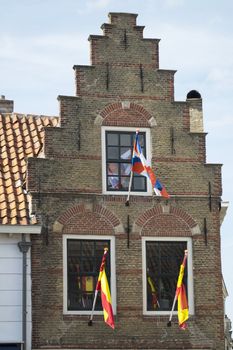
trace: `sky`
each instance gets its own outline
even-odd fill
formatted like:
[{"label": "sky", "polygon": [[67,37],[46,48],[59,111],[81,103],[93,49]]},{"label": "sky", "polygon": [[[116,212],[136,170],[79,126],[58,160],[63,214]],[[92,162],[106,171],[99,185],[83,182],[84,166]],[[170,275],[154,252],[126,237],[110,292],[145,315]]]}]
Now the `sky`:
[{"label": "sky", "polygon": [[101,25],[108,22],[108,12],[129,12],[138,14],[137,25],[145,25],[144,38],[160,38],[160,69],[177,69],[175,77],[175,101],[185,101],[188,91],[195,89],[201,93],[203,101],[204,127],[207,137],[207,163],[223,163],[222,173],[223,185],[223,201],[229,201],[228,212],[221,229],[222,247],[222,269],[229,296],[226,303],[226,312],[233,322],[233,243],[233,185],[233,164],[232,160],[233,142],[233,110],[232,106],[233,86],[233,0],[226,0],[100,0],[0,0],[1,16],[0,45],[0,95],[5,95],[7,99],[14,100],[15,112],[28,114],[51,115],[58,115],[57,95],[75,95],[73,64],[90,64],[88,35],[93,34],[102,34]]}]

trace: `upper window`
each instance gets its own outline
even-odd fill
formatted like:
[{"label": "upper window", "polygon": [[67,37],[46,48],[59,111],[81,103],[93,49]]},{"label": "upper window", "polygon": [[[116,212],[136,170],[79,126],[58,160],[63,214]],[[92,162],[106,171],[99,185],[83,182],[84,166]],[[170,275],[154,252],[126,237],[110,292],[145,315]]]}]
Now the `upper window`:
[{"label": "upper window", "polygon": [[[114,242],[112,237],[105,237],[101,238],[93,236],[75,236],[65,236],[64,241],[64,278],[65,282],[64,305],[64,311],[67,313],[89,314],[92,308],[95,290],[102,258],[104,252],[104,248],[107,247],[108,251],[106,262],[106,273],[111,291],[112,293],[114,283],[113,260],[114,251],[113,246]],[[95,311],[102,312],[100,293],[98,293],[95,309]]]},{"label": "upper window", "polygon": [[[111,192],[116,193],[123,192],[127,192],[129,188],[130,175],[131,171],[132,157],[133,147],[135,136],[135,129],[133,130],[129,128],[115,128],[105,127],[103,137],[104,144],[103,147],[103,184],[104,192]],[[134,173],[132,181],[131,192],[135,193],[139,193],[143,192],[145,194],[148,190],[147,178]],[[147,157],[148,151],[148,130],[144,129],[140,130],[139,137],[141,147],[145,157]]]},{"label": "upper window", "polygon": [[[143,253],[144,267],[143,271],[144,283],[144,313],[147,314],[156,313],[164,314],[169,313],[172,308],[180,266],[182,263],[185,249],[188,249],[188,257],[183,280],[187,293],[190,313],[192,313],[193,307],[191,266],[192,262],[191,241],[190,239],[170,238],[143,238]],[[177,311],[177,304],[174,309]]]}]

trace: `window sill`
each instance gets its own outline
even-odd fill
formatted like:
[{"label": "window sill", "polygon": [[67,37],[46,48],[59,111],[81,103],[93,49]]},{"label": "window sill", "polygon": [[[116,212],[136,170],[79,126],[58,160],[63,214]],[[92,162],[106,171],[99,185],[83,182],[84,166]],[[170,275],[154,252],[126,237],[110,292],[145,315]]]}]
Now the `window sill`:
[{"label": "window sill", "polygon": [[[88,315],[80,314],[63,314],[63,319],[64,321],[75,320],[79,320],[88,322],[90,317],[90,312]],[[103,312],[102,315],[98,314],[94,314],[94,320],[97,321],[101,321],[99,320],[103,321]]]}]

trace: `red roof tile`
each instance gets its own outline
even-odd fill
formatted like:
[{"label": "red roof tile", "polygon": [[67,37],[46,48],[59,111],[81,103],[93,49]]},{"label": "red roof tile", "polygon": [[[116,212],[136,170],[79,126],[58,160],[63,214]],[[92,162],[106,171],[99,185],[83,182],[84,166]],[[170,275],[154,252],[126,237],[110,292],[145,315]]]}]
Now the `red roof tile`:
[{"label": "red roof tile", "polygon": [[30,223],[28,199],[26,194],[21,186],[25,180],[26,174],[26,161],[27,157],[37,156],[39,150],[42,146],[44,135],[44,127],[50,126],[54,127],[58,126],[59,121],[59,117],[53,117],[29,115],[13,114],[0,114],[0,224],[19,224],[26,225]]}]

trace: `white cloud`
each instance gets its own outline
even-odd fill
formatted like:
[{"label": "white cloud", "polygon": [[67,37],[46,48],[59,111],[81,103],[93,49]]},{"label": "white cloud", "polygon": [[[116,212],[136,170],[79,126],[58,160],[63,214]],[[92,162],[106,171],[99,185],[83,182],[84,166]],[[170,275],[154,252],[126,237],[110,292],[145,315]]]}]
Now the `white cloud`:
[{"label": "white cloud", "polygon": [[180,7],[184,5],[184,0],[164,0],[164,4],[166,8],[171,9],[178,7]]},{"label": "white cloud", "polygon": [[219,132],[220,129],[226,128],[226,130],[227,132],[227,129],[233,127],[233,113],[232,115],[228,115],[222,116],[222,115],[217,119],[211,119],[211,117],[208,121],[208,128],[217,128]]},{"label": "white cloud", "polygon": [[111,2],[111,0],[88,0],[81,5],[83,5],[81,9],[81,6],[77,11],[78,14],[83,14],[95,11],[96,10],[101,10],[105,8],[107,9],[109,6]]},{"label": "white cloud", "polygon": [[90,0],[89,2],[89,6],[96,8],[103,8],[109,5],[110,4],[110,0]]},{"label": "white cloud", "polygon": [[218,89],[218,90],[227,89],[232,89],[233,87],[233,73],[232,68],[229,67],[228,69],[221,65],[222,66],[211,69],[208,75],[207,79],[211,84],[215,84]]},{"label": "white cloud", "polygon": [[[43,66],[54,66],[61,67],[66,59],[72,55],[72,57],[77,56],[77,60],[79,60],[80,64],[83,64],[85,59],[84,54],[88,52],[88,43],[87,38],[79,34],[73,34],[57,35],[33,36],[22,37],[20,36],[0,36],[0,45],[1,49],[0,54],[0,58],[11,61],[27,64],[31,64]],[[77,62],[73,62],[74,65]]]},{"label": "white cloud", "polygon": [[160,37],[164,39],[161,42],[160,46],[165,48],[164,52],[160,49],[160,53],[165,63],[171,65],[171,56],[174,64],[182,67],[183,69],[187,67],[191,68],[195,68],[199,70],[206,70],[220,65],[224,67],[233,65],[232,59],[233,53],[232,38],[220,33],[216,34],[206,29],[194,27],[175,26],[168,24],[161,24],[156,31],[160,33]]}]

